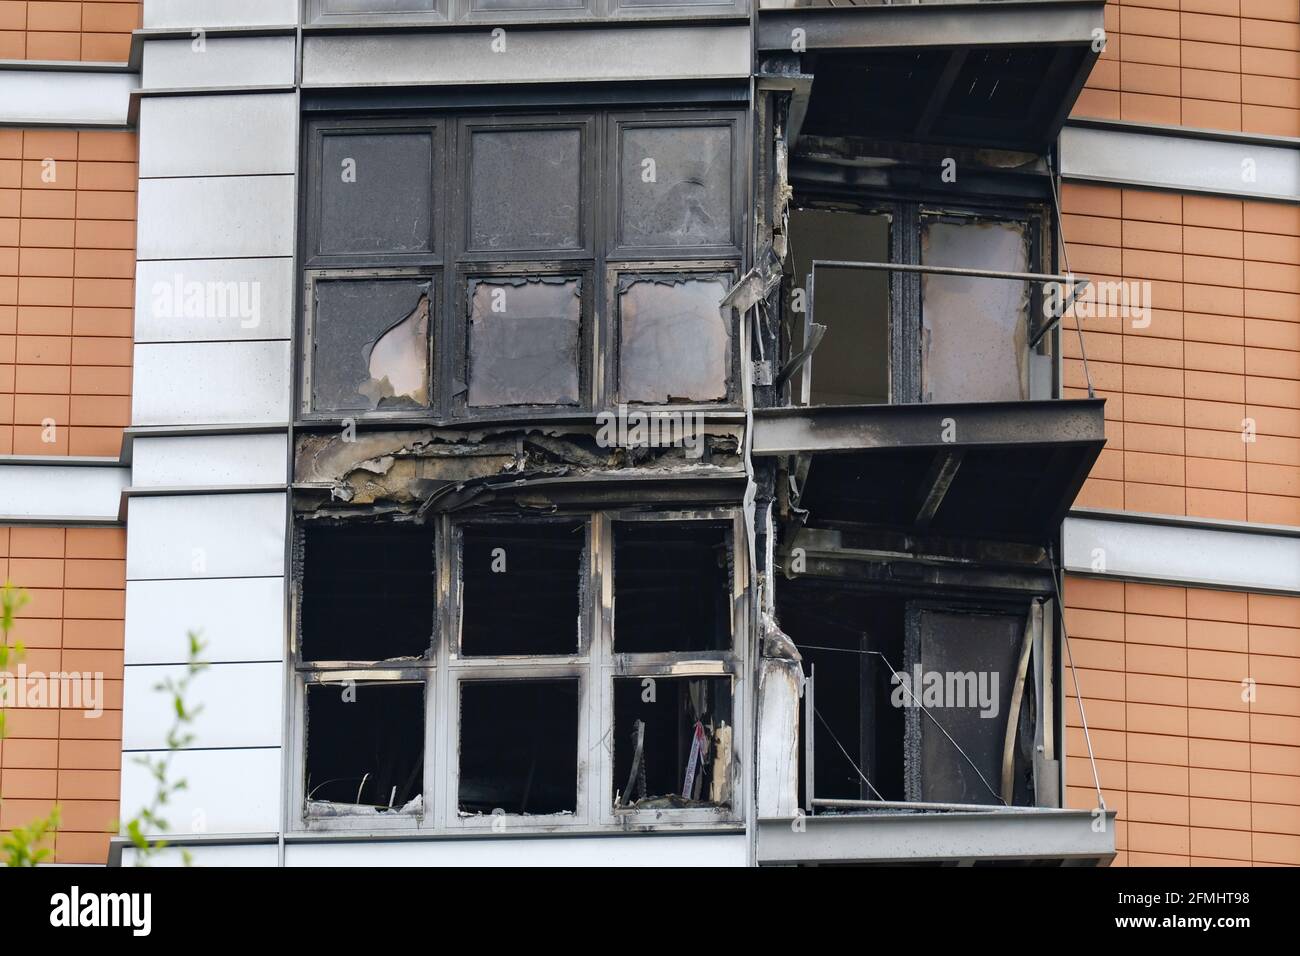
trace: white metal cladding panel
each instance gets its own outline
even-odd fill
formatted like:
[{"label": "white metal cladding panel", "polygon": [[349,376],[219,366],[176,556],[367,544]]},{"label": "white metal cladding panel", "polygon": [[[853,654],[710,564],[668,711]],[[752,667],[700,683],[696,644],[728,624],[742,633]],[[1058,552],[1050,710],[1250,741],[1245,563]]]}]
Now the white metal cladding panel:
[{"label": "white metal cladding panel", "polygon": [[293,256],[294,247],[294,177],[290,175],[164,179],[146,179],[139,182],[137,260],[164,259]]},{"label": "white metal cladding panel", "polygon": [[542,837],[523,840],[504,838],[434,841],[289,844],[286,849],[286,865],[291,866],[529,866],[554,867],[579,866],[620,867],[741,867],[747,864],[746,840],[743,834],[675,836],[626,836],[616,835],[585,838]]},{"label": "white metal cladding panel", "polygon": [[504,51],[493,52],[491,31],[369,35],[313,35],[305,38],[303,87],[324,86],[565,82],[744,77],[749,75],[751,50],[748,24],[725,26],[624,27],[532,30],[514,27],[506,32]]},{"label": "white metal cladding panel", "polygon": [[67,72],[43,70],[0,70],[0,123],[16,125],[51,125],[126,126],[128,119],[131,91],[138,87],[138,78],[133,74],[110,72]]},{"label": "white metal cladding panel", "polygon": [[[187,847],[193,866],[206,868],[221,867],[273,867],[277,865],[277,845],[273,843],[239,844]],[[186,866],[181,847],[173,845],[165,848],[149,857],[148,866],[169,868]],[[125,867],[135,866],[137,860],[136,851],[128,846],[122,850],[121,865]],[[239,832],[228,830],[224,832]]]},{"label": "white metal cladding panel", "polygon": [[157,437],[139,436],[134,438],[131,480],[134,487],[285,484],[287,471],[287,434],[278,432],[255,434],[161,436]]},{"label": "white metal cladding panel", "polygon": [[19,465],[0,463],[0,518],[74,518],[86,520],[117,521],[121,493],[129,482],[130,472],[126,468],[83,466],[59,466],[55,457],[47,464]]},{"label": "white metal cladding panel", "polygon": [[1066,127],[1061,134],[1062,174],[1065,178],[1203,191],[1275,199],[1300,199],[1300,153],[1293,146],[1158,134],[1108,128]]},{"label": "white metal cladding panel", "polygon": [[284,654],[284,578],[271,577],[239,579],[204,579],[185,581],[130,581],[126,588],[125,663],[130,665],[182,663],[187,659],[187,632],[198,631],[205,644],[203,659],[212,663],[264,661],[282,661]]},{"label": "white metal cladding panel", "polygon": [[291,337],[293,302],[292,258],[169,260],[144,261],[137,264],[136,283],[135,341],[156,342],[285,339]]},{"label": "white metal cladding panel", "polygon": [[261,576],[280,577],[285,575],[285,529],[287,496],[281,492],[132,498],[128,509],[127,580],[142,580],[247,577]]},{"label": "white metal cladding panel", "polygon": [[287,35],[264,37],[224,37],[208,36],[197,38],[145,40],[142,64],[142,87],[146,89],[229,88],[256,86],[288,86],[294,83],[294,65],[295,37]]},{"label": "white metal cladding panel", "polygon": [[143,24],[146,29],[178,28],[187,27],[274,26],[297,24],[299,0],[144,0]]},{"label": "white metal cladding panel", "polygon": [[[186,730],[194,738],[186,750],[204,750],[279,746],[282,739],[284,668],[280,662],[212,664],[196,676],[186,692],[186,704],[191,711],[202,708]],[[124,668],[122,751],[166,749],[166,735],[174,719],[172,694],[155,688],[161,681],[184,677],[185,665],[135,665]],[[177,641],[185,641],[183,633]]]},{"label": "white metal cladding panel", "polygon": [[1072,516],[1064,524],[1066,570],[1105,576],[1236,589],[1300,592],[1300,537],[1212,527],[1145,522],[1141,520],[1103,520]]},{"label": "white metal cladding panel", "polygon": [[259,341],[251,342],[214,342],[175,344],[139,344],[134,348],[133,425],[278,424],[288,421],[290,405],[290,346],[288,341]]},{"label": "white metal cladding panel", "polygon": [[[185,780],[187,786],[170,798],[163,815],[169,826],[166,834],[180,837],[197,833],[266,833],[279,831],[281,750],[277,748],[177,752],[172,758],[169,770],[170,781]],[[121,815],[128,820],[151,800],[157,786],[146,769],[134,760],[147,754],[124,753],[122,761]],[[195,853],[195,863],[207,866],[204,857],[212,849],[203,849]],[[250,853],[238,855],[247,860],[265,860],[263,853]],[[275,865],[275,846],[268,862],[256,865]],[[166,752],[152,752],[154,758],[166,757]]]},{"label": "white metal cladding panel", "polygon": [[290,93],[144,97],[140,103],[140,177],[212,176],[295,172],[296,97]]}]

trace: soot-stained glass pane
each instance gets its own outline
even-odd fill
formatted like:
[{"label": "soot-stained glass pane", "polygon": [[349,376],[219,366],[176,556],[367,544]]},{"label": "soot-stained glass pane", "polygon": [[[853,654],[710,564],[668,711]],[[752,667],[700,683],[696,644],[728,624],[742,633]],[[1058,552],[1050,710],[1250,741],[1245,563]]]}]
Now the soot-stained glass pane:
[{"label": "soot-stained glass pane", "polygon": [[469,377],[468,404],[472,407],[520,405],[578,405],[580,382],[579,365],[581,310],[579,278],[544,278],[470,280]]},{"label": "soot-stained glass pane", "polygon": [[691,127],[642,128],[632,127],[623,130],[620,174],[621,202],[620,243],[628,247],[687,247],[732,244],[732,139],[730,126],[697,126]]},{"label": "soot-stained glass pane", "polygon": [[729,280],[723,275],[701,277],[645,276],[625,277],[618,297],[619,319],[619,394],[627,402],[664,403],[679,401],[718,401],[726,398],[731,340],[730,323],[723,318],[718,305],[728,292]]},{"label": "soot-stained glass pane", "polygon": [[426,253],[432,251],[432,139],[429,133],[331,133],[324,136],[322,155],[319,254],[326,255],[395,254]]},{"label": "soot-stained glass pane", "polygon": [[483,130],[472,132],[468,236],[467,241],[469,251],[526,251],[552,249],[563,250],[581,248],[582,135],[578,129],[519,130]]}]

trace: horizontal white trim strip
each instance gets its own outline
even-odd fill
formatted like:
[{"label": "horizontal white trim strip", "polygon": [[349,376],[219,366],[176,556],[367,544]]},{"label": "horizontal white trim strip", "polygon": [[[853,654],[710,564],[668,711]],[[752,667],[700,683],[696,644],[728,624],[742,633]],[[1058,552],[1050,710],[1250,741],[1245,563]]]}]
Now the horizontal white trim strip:
[{"label": "horizontal white trim strip", "polygon": [[0,511],[6,521],[65,519],[75,522],[114,522],[118,520],[121,494],[130,482],[130,470],[114,464],[96,467],[81,463],[74,465],[61,465],[56,457],[43,464],[0,462]]},{"label": "horizontal white trim strip", "polygon": [[127,127],[131,93],[139,86],[139,77],[133,73],[96,71],[10,70],[0,70],[0,125],[23,126],[84,126]]},{"label": "horizontal white trim strip", "polygon": [[1062,130],[1060,143],[1062,176],[1067,179],[1292,202],[1300,201],[1300,150],[1288,145],[1270,145],[1254,140],[1161,131],[1150,127],[1139,131],[1106,127],[1069,125]]},{"label": "horizontal white trim strip", "polygon": [[1240,525],[1112,513],[1092,517],[1075,513],[1066,519],[1064,527],[1064,565],[1068,573],[1165,584],[1275,593],[1300,593],[1300,530],[1260,529]]}]

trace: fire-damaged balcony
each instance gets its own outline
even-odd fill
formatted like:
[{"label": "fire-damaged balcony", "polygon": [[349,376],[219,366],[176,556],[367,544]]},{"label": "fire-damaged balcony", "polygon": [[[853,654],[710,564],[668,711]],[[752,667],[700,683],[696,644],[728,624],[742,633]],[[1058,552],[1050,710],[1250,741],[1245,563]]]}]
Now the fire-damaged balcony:
[{"label": "fire-damaged balcony", "polygon": [[[778,460],[775,609],[761,683],[758,858],[766,863],[895,862],[1094,864],[1114,856],[1113,810],[1062,809],[1061,642],[1057,638],[1059,588],[1053,544],[1063,516],[1105,443],[1102,400],[771,408],[754,413],[754,457]],[[764,742],[782,733],[799,738],[798,750],[779,753]]]},{"label": "fire-damaged balcony", "polygon": [[799,56],[799,73],[814,78],[810,100],[797,106],[805,133],[815,136],[870,135],[878,139],[945,143],[1041,152],[1054,140],[1104,43],[1103,0],[966,0],[931,2],[782,3],[769,1],[760,6],[758,46],[761,58],[790,54]]}]

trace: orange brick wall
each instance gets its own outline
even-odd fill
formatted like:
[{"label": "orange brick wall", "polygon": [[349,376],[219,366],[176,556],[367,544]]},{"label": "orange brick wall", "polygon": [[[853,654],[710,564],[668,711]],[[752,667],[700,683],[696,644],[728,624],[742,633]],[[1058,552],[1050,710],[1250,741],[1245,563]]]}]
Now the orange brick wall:
[{"label": "orange brick wall", "polygon": [[1300,137],[1300,5],[1294,0],[1110,0],[1106,10],[1107,45],[1073,111],[1075,116]]},{"label": "orange brick wall", "polygon": [[[1079,506],[1282,524],[1300,524],[1300,206],[1080,185],[1066,185],[1061,201],[1071,269],[1099,280],[1150,281],[1153,304],[1149,328],[1137,328],[1123,316],[1083,320],[1090,374],[1099,395],[1107,398],[1107,446],[1079,498]],[[1066,318],[1062,337],[1067,398],[1086,395],[1079,345],[1072,318]],[[1243,441],[1244,420],[1254,422],[1255,442]]]},{"label": "orange brick wall", "polygon": [[0,579],[7,578],[29,590],[32,600],[20,613],[12,638],[25,643],[27,671],[104,673],[104,713],[93,720],[80,710],[6,708],[7,737],[0,744],[0,830],[8,831],[48,812],[56,802],[61,807],[62,825],[56,837],[56,860],[65,863],[105,863],[110,830],[118,815],[124,632],[125,530],[116,528],[0,527]]},{"label": "orange brick wall", "polygon": [[[123,426],[129,425],[137,166],[136,135],[129,132],[0,130],[0,454],[35,455],[119,456]],[[41,423],[51,420],[56,424],[52,431]]]},{"label": "orange brick wall", "polygon": [[[1119,812],[1116,865],[1300,865],[1300,598],[1168,587],[1072,578],[1066,584],[1067,625],[1106,804]],[[1090,809],[1098,805],[1072,681],[1067,667],[1067,800],[1070,806]],[[1243,700],[1243,679],[1255,679],[1255,700]]]},{"label": "orange brick wall", "polygon": [[129,57],[131,32],[140,26],[141,0],[0,0],[0,59],[26,60],[69,60],[125,63]]}]

